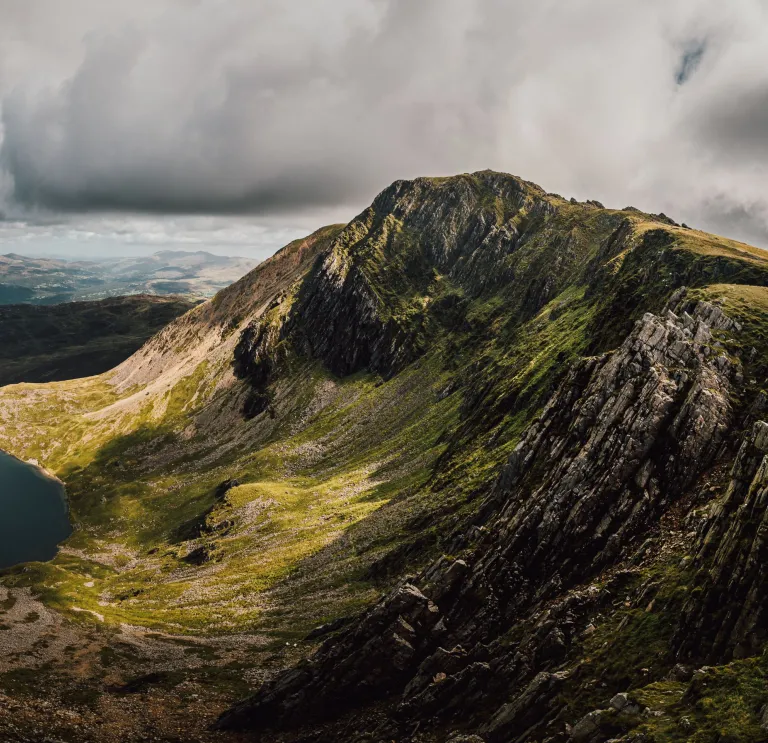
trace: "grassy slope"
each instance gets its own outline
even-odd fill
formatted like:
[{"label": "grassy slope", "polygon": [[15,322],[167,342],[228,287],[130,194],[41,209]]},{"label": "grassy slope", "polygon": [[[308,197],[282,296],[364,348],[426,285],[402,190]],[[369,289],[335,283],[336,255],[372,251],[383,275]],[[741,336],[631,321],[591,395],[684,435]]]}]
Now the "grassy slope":
[{"label": "grassy slope", "polygon": [[[711,277],[768,284],[768,262],[761,252],[722,239],[664,225],[636,212],[612,212],[548,197],[558,211],[548,228],[508,259],[514,271],[540,271],[559,259],[565,237],[572,260],[559,273],[560,293],[528,318],[515,291],[505,285],[469,298],[460,329],[448,322],[431,333],[428,353],[387,382],[365,371],[340,380],[309,359],[289,354],[273,387],[276,413],[245,422],[239,412],[246,389],[231,373],[232,351],[242,328],[254,317],[288,311],[302,275],[338,232],[334,227],[292,245],[214,299],[185,315],[115,372],[85,381],[8,387],[0,392],[0,446],[22,457],[36,457],[66,481],[77,530],[55,561],[7,574],[5,585],[30,586],[52,607],[82,622],[81,608],[103,615],[106,626],[137,625],[178,634],[262,633],[276,643],[300,638],[317,623],[347,614],[377,597],[380,587],[369,568],[383,555],[414,544],[392,573],[420,562],[438,550],[461,512],[471,511],[571,360],[594,350],[607,315],[614,314],[618,330],[599,341],[604,347],[643,310],[659,308],[681,277],[738,311],[757,340],[766,340],[765,287],[736,284],[709,286]],[[412,291],[405,304],[416,307],[449,293],[465,293],[445,276],[438,276],[425,295]],[[631,227],[626,249],[618,256],[600,256],[605,239],[626,219]],[[221,501],[214,500],[215,486],[231,476],[242,482]],[[657,230],[672,238],[662,246],[642,242],[646,232]],[[669,281],[659,289],[647,277],[661,265]],[[383,298],[393,287],[382,274],[371,278]],[[614,292],[595,290],[610,278]],[[404,235],[401,245],[410,250],[414,236]],[[503,205],[488,205],[504,218]]]},{"label": "grassy slope", "polygon": [[[66,482],[77,529],[60,558],[23,578],[43,588],[59,609],[75,606],[96,609],[109,620],[181,631],[252,629],[272,608],[270,590],[301,573],[302,562],[336,542],[364,541],[341,578],[331,578],[359,603],[375,595],[371,589],[360,591],[356,579],[380,551],[398,542],[398,525],[389,523],[391,511],[405,533],[421,511],[435,510],[434,493],[439,490],[442,510],[472,508],[474,495],[486,486],[568,362],[587,351],[602,298],[586,297],[584,276],[575,275],[565,290],[523,325],[509,322],[504,290],[473,300],[466,314],[465,333],[443,332],[428,355],[386,383],[366,373],[338,380],[315,363],[296,357],[277,385],[278,416],[245,423],[238,414],[243,385],[228,372],[229,355],[218,353],[222,335],[231,343],[251,315],[266,310],[273,295],[249,295],[240,287],[196,309],[176,323],[178,355],[195,359],[164,379],[163,373],[143,386],[129,384],[142,371],[116,372],[128,381],[116,388],[108,375],[85,381],[9,387],[1,395],[2,445],[20,456],[38,458]],[[586,264],[614,222],[612,213],[564,203],[559,228],[571,235]],[[183,542],[174,531],[212,508],[215,486],[231,476],[244,483],[208,516],[209,526],[229,519],[228,533],[213,532]],[[284,266],[265,264],[246,278],[273,270],[269,290],[290,294],[292,275]],[[545,233],[515,256],[516,267],[545,256],[552,235]],[[202,567],[187,564],[185,556],[202,546],[210,557]],[[686,233],[674,250],[698,253],[698,243]],[[470,388],[465,396],[453,393],[438,402],[439,392],[451,384]],[[317,612],[324,617],[349,611],[341,590],[338,607]],[[632,214],[637,235],[655,226]],[[87,591],[81,578],[84,572],[101,575]],[[198,357],[188,352],[192,336],[206,351]],[[394,497],[397,503],[380,515],[371,514]],[[705,254],[709,256],[720,243],[709,236]],[[442,454],[440,472],[433,478],[432,464]],[[217,324],[217,343],[209,342],[210,327]],[[723,241],[723,254],[730,258],[731,244]],[[466,397],[474,395],[474,410],[467,409]],[[307,626],[291,621],[297,635]],[[446,278],[440,291],[452,291]],[[166,353],[170,343],[160,336]]]}]

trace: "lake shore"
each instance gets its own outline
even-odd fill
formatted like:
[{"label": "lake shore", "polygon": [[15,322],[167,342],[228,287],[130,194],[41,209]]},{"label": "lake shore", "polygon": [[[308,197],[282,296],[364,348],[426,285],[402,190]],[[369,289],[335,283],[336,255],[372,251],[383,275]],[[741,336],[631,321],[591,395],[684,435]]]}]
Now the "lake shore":
[{"label": "lake shore", "polygon": [[72,534],[73,528],[70,518],[70,505],[65,486],[59,479],[38,464],[28,462],[3,450],[0,454],[0,568],[7,569],[23,563],[45,562],[54,558],[58,552],[58,546]]},{"label": "lake shore", "polygon": [[65,489],[65,483],[52,472],[39,463],[37,460],[25,460],[4,449],[0,448],[0,453],[5,455],[23,464],[33,468],[40,474],[46,478],[54,481],[61,485]]}]

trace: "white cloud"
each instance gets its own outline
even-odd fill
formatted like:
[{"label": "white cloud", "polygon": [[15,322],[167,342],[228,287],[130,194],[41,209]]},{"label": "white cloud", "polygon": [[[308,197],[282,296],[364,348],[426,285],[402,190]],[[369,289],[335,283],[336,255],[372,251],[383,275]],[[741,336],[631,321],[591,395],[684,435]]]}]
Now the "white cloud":
[{"label": "white cloud", "polygon": [[54,256],[74,258],[90,258],[147,254],[162,250],[202,250],[223,255],[252,257],[263,260],[287,243],[312,231],[315,225],[333,220],[323,219],[309,223],[303,220],[288,222],[242,216],[211,217],[195,216],[98,215],[52,215],[43,220],[39,214],[34,217],[0,221],[0,254],[11,252],[40,256]]},{"label": "white cloud", "polygon": [[[159,232],[128,217],[120,218],[137,244],[155,244],[176,234],[179,243],[200,239],[234,246],[237,239],[276,242],[276,225],[302,226],[322,217],[348,218],[394,178],[491,168],[513,172],[560,193],[663,212],[696,225],[768,244],[768,21],[761,0],[647,0],[595,0],[523,2],[519,0],[313,0],[136,0],[105,3],[92,0],[0,0],[0,91],[4,129],[2,161],[20,206],[79,213],[99,209],[157,212],[249,213],[255,216],[230,229],[193,227],[158,216]],[[100,240],[109,234],[109,217],[68,217],[89,222]],[[121,233],[107,240],[127,245],[132,241]]]}]

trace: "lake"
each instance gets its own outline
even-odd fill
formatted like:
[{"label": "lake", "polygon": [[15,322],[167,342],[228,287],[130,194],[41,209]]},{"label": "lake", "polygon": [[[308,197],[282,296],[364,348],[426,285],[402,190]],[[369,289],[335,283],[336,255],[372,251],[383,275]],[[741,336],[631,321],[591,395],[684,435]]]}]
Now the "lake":
[{"label": "lake", "polygon": [[51,560],[56,554],[58,544],[72,533],[64,488],[59,482],[45,476],[38,468],[20,461],[0,451],[0,568],[6,568],[23,562]]}]

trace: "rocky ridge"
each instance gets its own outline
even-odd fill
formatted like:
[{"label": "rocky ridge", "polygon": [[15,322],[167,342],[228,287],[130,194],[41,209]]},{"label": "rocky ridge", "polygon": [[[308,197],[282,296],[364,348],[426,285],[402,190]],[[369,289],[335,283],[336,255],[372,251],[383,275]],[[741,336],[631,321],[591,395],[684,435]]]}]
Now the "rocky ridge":
[{"label": "rocky ridge", "polygon": [[[533,741],[543,739],[604,740],[597,715],[571,729],[564,725],[556,701],[573,672],[566,660],[586,621],[628,580],[620,571],[603,587],[578,588],[610,567],[626,564],[658,521],[714,463],[725,458],[738,430],[731,399],[743,376],[741,365],[713,338],[713,331],[736,332],[741,328],[718,307],[705,301],[687,302],[684,288],[673,295],[670,309],[660,316],[646,312],[618,350],[577,363],[520,441],[469,529],[454,536],[450,552],[463,554],[461,559],[440,558],[330,640],[310,659],[277,678],[219,720],[222,727],[289,727],[333,716],[376,699],[391,698],[399,735],[409,721],[440,725],[463,722],[488,741]],[[726,498],[716,506],[700,537],[695,559],[708,595],[689,602],[676,632],[678,656],[702,656],[701,644],[693,654],[689,643],[710,642],[712,650],[703,656],[722,660],[754,653],[763,645],[766,628],[763,597],[766,577],[764,547],[768,425],[760,420],[745,436],[734,465]],[[533,627],[521,641],[508,644],[504,635],[521,623]]]},{"label": "rocky ridge", "polygon": [[[134,708],[116,689],[142,695],[147,721],[125,714],[113,736],[97,725],[88,733],[96,741],[164,739],[172,719],[176,740],[353,741],[379,742],[630,740],[761,740],[765,669],[760,422],[766,420],[768,261],[761,250],[676,225],[668,217],[569,201],[513,176],[487,171],[447,178],[395,182],[349,225],[328,227],[288,246],[216,297],[176,320],[112,373],[74,383],[8,388],[0,396],[0,443],[20,456],[37,458],[66,482],[78,529],[57,560],[0,577],[13,592],[28,587],[75,629],[76,668],[40,647],[32,658],[12,658],[0,678],[0,692],[34,695],[23,683],[30,668],[45,667],[47,697],[96,717]],[[173,660],[155,648],[174,647]],[[62,740],[84,739],[72,730]]]}]

